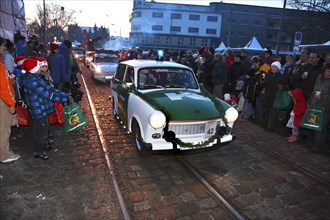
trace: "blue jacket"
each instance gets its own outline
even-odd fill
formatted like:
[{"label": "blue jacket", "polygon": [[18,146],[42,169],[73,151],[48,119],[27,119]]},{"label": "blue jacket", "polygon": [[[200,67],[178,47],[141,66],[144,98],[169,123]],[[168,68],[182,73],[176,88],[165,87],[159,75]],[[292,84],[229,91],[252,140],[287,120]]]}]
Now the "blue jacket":
[{"label": "blue jacket", "polygon": [[48,114],[52,113],[55,109],[54,108],[53,102],[68,102],[68,94],[60,91],[52,87],[42,80],[41,76],[36,74],[27,73],[22,75],[21,76],[21,81],[24,89],[26,102],[29,108],[29,111],[32,118],[40,118],[48,116]]},{"label": "blue jacket", "polygon": [[54,55],[51,66],[51,76],[55,84],[63,83],[68,82],[70,81],[72,72],[70,62],[70,52],[68,48],[62,43],[59,48],[59,51]]}]

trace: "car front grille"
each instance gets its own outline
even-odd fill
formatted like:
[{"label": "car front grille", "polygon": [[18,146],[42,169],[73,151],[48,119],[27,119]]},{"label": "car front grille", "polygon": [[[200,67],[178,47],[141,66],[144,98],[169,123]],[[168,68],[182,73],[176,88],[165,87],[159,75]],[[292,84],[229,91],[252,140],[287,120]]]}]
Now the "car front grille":
[{"label": "car front grille", "polygon": [[173,131],[177,134],[175,135],[189,135],[200,134],[204,134],[205,132],[206,123],[204,122],[202,123],[194,123],[190,124],[184,123],[186,124],[176,124],[178,123],[172,124],[170,122],[169,126],[169,130]]}]

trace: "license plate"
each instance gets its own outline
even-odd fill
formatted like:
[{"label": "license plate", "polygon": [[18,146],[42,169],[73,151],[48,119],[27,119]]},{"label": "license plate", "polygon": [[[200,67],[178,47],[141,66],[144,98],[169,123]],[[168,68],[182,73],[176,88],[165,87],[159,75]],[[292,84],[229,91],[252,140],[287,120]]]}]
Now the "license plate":
[{"label": "license plate", "polygon": [[206,123],[205,137],[210,137],[215,135],[216,131],[216,129],[217,121],[210,121]]}]

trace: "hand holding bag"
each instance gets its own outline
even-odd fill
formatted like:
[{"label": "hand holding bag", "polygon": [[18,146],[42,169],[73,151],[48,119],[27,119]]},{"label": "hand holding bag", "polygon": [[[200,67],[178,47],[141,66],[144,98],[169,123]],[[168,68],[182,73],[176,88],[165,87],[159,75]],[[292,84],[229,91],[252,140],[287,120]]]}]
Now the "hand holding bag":
[{"label": "hand holding bag", "polygon": [[316,103],[315,100],[314,100],[310,106],[309,106],[304,115],[303,119],[300,124],[300,127],[320,131],[322,130],[323,118],[325,108]]},{"label": "hand holding bag", "polygon": [[288,90],[284,90],[280,91],[276,91],[276,94],[275,99],[273,104],[273,108],[277,109],[286,110],[291,110],[292,108],[293,102],[292,97],[288,94]]},{"label": "hand holding bag", "polygon": [[70,96],[69,100],[69,104],[65,103],[64,103],[63,107],[64,123],[64,129],[65,133],[68,133],[81,128],[87,125],[87,122],[83,113],[77,103],[72,100],[74,99]]},{"label": "hand holding bag", "polygon": [[288,121],[286,127],[291,128],[295,127],[294,126],[294,113],[295,112],[291,111],[289,120]]}]

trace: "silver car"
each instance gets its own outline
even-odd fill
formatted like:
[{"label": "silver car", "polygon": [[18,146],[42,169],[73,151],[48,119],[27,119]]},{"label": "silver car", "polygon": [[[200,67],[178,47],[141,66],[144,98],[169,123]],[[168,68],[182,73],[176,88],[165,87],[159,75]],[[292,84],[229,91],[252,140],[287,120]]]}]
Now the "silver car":
[{"label": "silver car", "polygon": [[90,67],[91,73],[93,78],[100,81],[107,81],[111,79],[114,75],[116,71],[116,69],[118,65],[118,57],[115,51],[109,50],[104,50],[100,51],[96,51],[93,57],[93,59],[90,63]]}]

